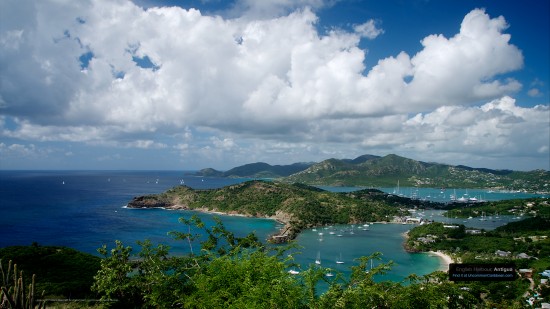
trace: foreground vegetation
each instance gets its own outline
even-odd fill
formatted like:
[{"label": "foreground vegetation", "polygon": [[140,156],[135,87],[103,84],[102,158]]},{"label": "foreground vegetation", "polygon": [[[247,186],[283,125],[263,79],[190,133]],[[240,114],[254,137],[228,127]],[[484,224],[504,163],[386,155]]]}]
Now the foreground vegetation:
[{"label": "foreground vegetation", "polygon": [[[469,308],[477,302],[470,294],[457,288],[454,284],[447,281],[445,273],[437,272],[424,277],[410,276],[406,285],[394,282],[375,283],[374,278],[390,269],[392,263],[382,263],[370,270],[368,266],[370,259],[380,259],[380,253],[360,258],[357,265],[353,267],[350,279],[336,273],[334,277],[327,277],[328,269],[312,265],[295,275],[287,273],[289,268],[294,267],[292,256],[285,255],[289,246],[264,247],[252,234],[239,239],[224,228],[220,220],[211,228],[206,227],[196,216],[188,220],[180,219],[183,223],[203,229],[208,237],[201,242],[201,249],[194,253],[192,244],[195,237],[194,230],[170,233],[181,241],[189,241],[191,253],[184,256],[169,256],[169,248],[163,245],[154,245],[147,241],[140,243],[141,249],[136,255],[131,248],[117,241],[114,248],[103,247],[98,250],[103,256],[100,267],[94,278],[92,289],[103,302],[98,303],[103,307],[118,308],[373,308]],[[318,289],[320,282],[328,283],[328,290],[322,294]]]},{"label": "foreground vegetation", "polygon": [[[170,256],[170,248],[161,244],[155,245],[148,241],[138,243],[140,250],[136,253],[132,248],[117,241],[112,249],[104,246],[97,251],[104,257],[99,260],[99,265],[94,264],[97,258],[85,259],[73,254],[71,249],[34,246],[5,248],[3,252],[28,252],[36,255],[33,264],[21,264],[35,271],[45,267],[44,252],[70,252],[65,257],[69,262],[64,265],[54,263],[47,267],[49,273],[56,273],[66,282],[80,278],[78,274],[62,271],[75,262],[96,267],[85,297],[101,299],[94,306],[105,308],[496,308],[521,308],[524,304],[521,297],[530,285],[528,280],[521,279],[506,282],[460,283],[449,281],[446,272],[437,272],[421,277],[412,274],[403,282],[375,282],[376,276],[390,270],[392,263],[378,263],[375,268],[369,269],[370,259],[380,260],[380,253],[357,259],[357,264],[351,267],[352,273],[348,278],[313,264],[300,269],[294,264],[292,256],[286,253],[295,245],[279,246],[265,246],[252,234],[240,238],[227,231],[218,218],[213,227],[206,227],[201,220],[194,216],[189,219],[180,218],[187,228],[169,234],[190,246],[190,253],[183,256]],[[478,236],[479,240],[468,240],[463,228],[449,229],[438,223],[423,225],[411,230],[409,239],[413,244],[420,236],[437,235],[441,240],[432,247],[417,248],[422,250],[460,248],[451,252],[456,257],[468,262],[468,253],[473,252],[478,255],[482,252],[467,243],[482,242],[478,247],[504,243],[504,238],[530,234],[535,226],[548,233],[548,221],[526,221],[503,227],[493,232]],[[550,267],[548,242],[541,242],[509,249],[538,254],[539,260],[517,262],[518,267],[534,267],[538,270]],[[47,274],[41,273],[43,277],[37,276],[36,282],[49,281]],[[301,270],[299,274],[289,274],[288,269]],[[548,290],[541,289],[540,294],[547,298]],[[206,239],[197,239],[201,229]],[[320,283],[328,287],[324,291],[319,291]],[[29,262],[33,260],[30,255],[23,254]],[[82,291],[75,285],[72,290]],[[200,241],[200,247],[196,247],[196,240]],[[88,306],[93,303],[85,303],[81,306]],[[46,297],[53,293],[46,291]]]}]

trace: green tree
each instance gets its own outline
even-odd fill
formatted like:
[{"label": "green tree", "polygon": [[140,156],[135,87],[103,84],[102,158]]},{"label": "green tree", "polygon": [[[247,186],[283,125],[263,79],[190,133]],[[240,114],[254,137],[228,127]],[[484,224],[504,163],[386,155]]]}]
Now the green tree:
[{"label": "green tree", "polygon": [[194,285],[193,290],[190,294],[181,297],[180,302],[187,308],[301,308],[305,307],[303,290],[297,280],[286,272],[287,265],[276,256],[270,256],[263,251],[255,250],[243,250],[238,254],[221,256],[204,265],[191,279]]},{"label": "green tree", "polygon": [[[238,301],[266,299],[274,303],[275,295],[299,291],[299,287],[295,284],[284,270],[286,264],[281,259],[282,251],[275,255],[268,255],[253,233],[242,238],[236,237],[226,229],[220,220],[216,219],[213,227],[207,228],[198,217],[194,216],[189,219],[181,218],[180,221],[188,226],[188,232],[170,232],[177,239],[188,241],[191,251],[190,255],[180,256],[169,256],[169,247],[161,244],[154,247],[150,241],[138,242],[142,250],[136,255],[132,255],[133,249],[116,240],[114,249],[108,250],[105,245],[98,249],[103,258],[92,289],[101,294],[102,300],[115,302],[107,303],[110,307],[133,308],[159,307],[164,308],[187,306],[193,307],[194,300],[205,291],[211,291],[217,287],[206,284],[224,280],[236,275],[229,281],[241,284],[249,283],[241,289],[248,294]],[[197,254],[193,250],[193,242],[198,236],[191,233],[192,225],[204,230],[208,238],[201,242],[201,249]],[[250,277],[237,277],[242,272]],[[270,295],[261,295],[268,290]]]},{"label": "green tree", "polygon": [[91,289],[102,294],[101,300],[108,302],[114,301],[121,307],[136,308],[143,304],[139,290],[134,281],[131,275],[133,268],[130,258],[132,252],[132,248],[128,246],[125,247],[121,242],[117,240],[114,248],[108,251],[105,244],[97,250],[104,257],[101,262],[100,269],[94,278],[95,281]]}]

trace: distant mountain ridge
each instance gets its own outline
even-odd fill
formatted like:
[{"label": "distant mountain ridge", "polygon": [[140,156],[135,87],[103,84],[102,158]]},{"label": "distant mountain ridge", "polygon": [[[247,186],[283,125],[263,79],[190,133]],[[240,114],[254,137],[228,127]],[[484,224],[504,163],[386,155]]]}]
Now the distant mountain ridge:
[{"label": "distant mountain ridge", "polygon": [[445,164],[419,161],[390,154],[382,157],[372,156],[362,156],[353,160],[346,159],[342,160],[334,159],[329,159],[313,165],[307,169],[285,178],[289,182],[299,182],[313,185],[395,187],[399,181],[401,186],[413,187],[464,188],[492,188],[504,190],[517,190],[533,192],[550,192],[550,171],[536,170],[527,172],[506,170],[495,170],[484,168],[473,168],[460,165],[456,166]]},{"label": "distant mountain ridge", "polygon": [[342,186],[393,187],[399,182],[402,187],[475,188],[492,188],[502,190],[517,190],[533,192],[550,192],[550,172],[542,170],[527,171],[497,170],[482,168],[476,168],[460,165],[455,166],[446,164],[419,161],[392,154],[380,156],[366,154],[353,159],[328,159],[318,163],[296,163],[289,165],[271,165],[261,162],[243,165],[224,172],[208,169],[201,170],[196,175],[203,176],[265,178],[277,178],[282,181],[291,183],[295,182],[313,185]]},{"label": "distant mountain ridge", "polygon": [[277,178],[286,177],[304,170],[305,170],[315,163],[295,163],[288,165],[272,165],[262,162],[258,162],[256,163],[251,163],[236,167],[224,172],[215,170],[211,168],[203,169],[196,173],[197,176],[214,177],[231,177],[254,178]]}]

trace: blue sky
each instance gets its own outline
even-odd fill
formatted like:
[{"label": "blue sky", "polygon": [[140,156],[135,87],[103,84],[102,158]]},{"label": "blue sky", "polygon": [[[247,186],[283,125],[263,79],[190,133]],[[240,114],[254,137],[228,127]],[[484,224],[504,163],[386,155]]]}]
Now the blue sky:
[{"label": "blue sky", "polygon": [[223,1],[219,0],[176,1],[147,0],[123,1],[25,1],[9,0],[0,2],[0,169],[150,169],[193,170],[208,167],[226,169],[242,164],[261,161],[273,164],[319,161],[329,158],[353,158],[363,154],[385,155],[391,153],[425,161],[501,169],[550,169],[550,126],[549,1],[468,1],[254,0]]}]

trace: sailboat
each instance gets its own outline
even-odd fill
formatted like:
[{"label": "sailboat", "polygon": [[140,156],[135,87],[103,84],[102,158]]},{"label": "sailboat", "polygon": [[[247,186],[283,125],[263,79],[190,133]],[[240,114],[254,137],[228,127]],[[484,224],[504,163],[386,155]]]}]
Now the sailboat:
[{"label": "sailboat", "polygon": [[338,259],[336,259],[336,264],[344,264],[344,261],[342,260],[342,256],[340,252],[340,258]]},{"label": "sailboat", "polygon": [[463,196],[457,199],[457,201],[463,203],[468,201],[469,193],[468,195],[468,191],[466,188],[466,192],[467,193],[463,194]]},{"label": "sailboat", "polygon": [[317,254],[317,257],[315,261],[315,264],[319,265],[321,264],[320,253],[319,251]]},{"label": "sailboat", "polygon": [[295,275],[301,273],[299,271],[292,269],[287,272],[290,274]]},{"label": "sailboat", "polygon": [[487,220],[485,216],[485,212],[482,212],[482,218],[478,220],[482,221],[486,221]]},{"label": "sailboat", "polygon": [[328,269],[329,272],[326,274],[324,275],[327,277],[333,277],[334,275],[331,271],[331,269]]},{"label": "sailboat", "polygon": [[399,180],[398,180],[396,189],[394,189],[393,194],[399,196],[404,196],[404,194],[400,193],[400,187]]},{"label": "sailboat", "polygon": [[370,273],[371,269],[372,271],[373,265],[373,259],[370,259],[370,269],[366,270],[365,273]]},{"label": "sailboat", "polygon": [[454,189],[453,194],[450,195],[450,197],[451,201],[455,201],[457,200],[456,193],[456,189]]}]

